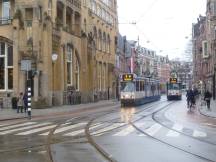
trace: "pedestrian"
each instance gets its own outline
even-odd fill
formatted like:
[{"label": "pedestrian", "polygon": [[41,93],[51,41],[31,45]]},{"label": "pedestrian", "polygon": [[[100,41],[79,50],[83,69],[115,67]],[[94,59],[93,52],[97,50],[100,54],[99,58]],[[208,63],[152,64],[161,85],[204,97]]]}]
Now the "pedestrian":
[{"label": "pedestrian", "polygon": [[24,106],[23,101],[23,94],[21,91],[18,98],[17,107],[17,112],[18,114],[21,110],[21,113],[23,113],[23,104]]},{"label": "pedestrian", "polygon": [[26,90],[23,97],[23,102],[24,110],[25,114],[27,112],[28,104],[28,99],[27,92]]},{"label": "pedestrian", "polygon": [[204,95],[204,100],[206,101],[207,107],[210,111],[210,103],[212,95],[208,90],[207,90]]}]

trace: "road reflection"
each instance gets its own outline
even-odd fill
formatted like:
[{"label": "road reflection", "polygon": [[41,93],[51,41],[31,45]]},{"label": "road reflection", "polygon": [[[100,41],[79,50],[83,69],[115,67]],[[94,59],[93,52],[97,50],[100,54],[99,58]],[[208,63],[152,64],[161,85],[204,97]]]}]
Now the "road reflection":
[{"label": "road reflection", "polygon": [[133,107],[123,107],[125,108],[121,108],[121,122],[123,122],[127,123],[131,122],[136,111],[137,110]]}]

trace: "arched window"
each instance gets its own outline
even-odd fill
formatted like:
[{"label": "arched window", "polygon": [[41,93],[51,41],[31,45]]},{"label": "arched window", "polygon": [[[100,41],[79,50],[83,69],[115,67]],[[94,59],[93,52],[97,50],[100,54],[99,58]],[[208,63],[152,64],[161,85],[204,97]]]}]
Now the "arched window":
[{"label": "arched window", "polygon": [[102,50],[102,35],[101,30],[99,30],[98,43],[98,49],[101,50]]},{"label": "arched window", "polygon": [[75,56],[75,67],[74,71],[75,75],[75,82],[74,86],[75,84],[75,88],[78,92],[80,88],[79,85],[80,87],[79,82],[80,78],[79,80],[80,76],[80,67],[79,60],[77,56],[77,53]]},{"label": "arched window", "polygon": [[0,42],[0,91],[5,91],[14,89],[13,88],[13,47],[7,43],[5,42]]},{"label": "arched window", "polygon": [[72,85],[72,81],[73,77],[72,79],[72,73],[73,69],[71,68],[73,67],[72,64],[73,59],[72,61],[73,55],[73,49],[69,44],[67,47],[67,83],[68,85]]},{"label": "arched window", "polygon": [[106,35],[104,31],[103,36],[103,51],[106,52],[106,42],[107,44],[106,39]]}]

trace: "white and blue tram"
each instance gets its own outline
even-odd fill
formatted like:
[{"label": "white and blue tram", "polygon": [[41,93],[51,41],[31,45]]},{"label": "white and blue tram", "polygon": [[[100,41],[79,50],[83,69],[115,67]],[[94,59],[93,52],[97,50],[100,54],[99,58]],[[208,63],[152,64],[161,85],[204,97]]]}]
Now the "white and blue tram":
[{"label": "white and blue tram", "polygon": [[159,80],[148,78],[141,77],[137,77],[137,75],[132,73],[128,73],[130,74],[124,74],[120,75],[120,98],[121,104],[122,106],[129,105],[139,105],[151,102],[156,101],[160,99],[160,87]]},{"label": "white and blue tram", "polygon": [[182,98],[182,83],[180,82],[178,82],[177,78],[170,78],[170,80],[167,84],[167,100],[181,100]]}]

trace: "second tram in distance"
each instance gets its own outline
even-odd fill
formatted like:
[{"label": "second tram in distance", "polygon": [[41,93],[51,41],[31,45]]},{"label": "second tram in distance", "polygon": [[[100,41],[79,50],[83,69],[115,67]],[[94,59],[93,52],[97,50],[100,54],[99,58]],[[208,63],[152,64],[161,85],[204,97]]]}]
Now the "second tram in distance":
[{"label": "second tram in distance", "polygon": [[121,104],[122,106],[131,105],[137,105],[144,104],[150,102],[155,101],[160,99],[160,85],[159,80],[148,78],[141,77],[137,77],[137,75],[132,73],[128,73],[130,74],[122,74],[120,77],[120,98]]},{"label": "second tram in distance", "polygon": [[176,78],[170,78],[169,82],[167,84],[167,100],[181,100],[182,98],[182,83],[177,81],[179,80]]}]

